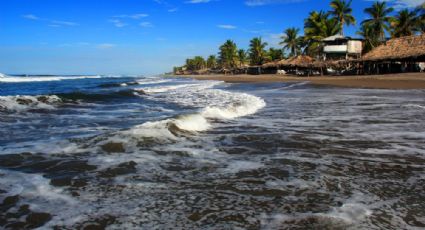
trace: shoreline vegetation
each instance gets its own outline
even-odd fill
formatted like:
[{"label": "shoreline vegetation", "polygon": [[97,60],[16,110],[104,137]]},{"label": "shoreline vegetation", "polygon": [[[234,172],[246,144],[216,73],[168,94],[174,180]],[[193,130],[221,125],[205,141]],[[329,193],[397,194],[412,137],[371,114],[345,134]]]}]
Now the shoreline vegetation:
[{"label": "shoreline vegetation", "polygon": [[[174,67],[173,75],[202,75],[198,78],[206,79],[205,75],[210,75],[214,78],[223,78],[219,75],[230,75],[225,79],[231,79],[233,75],[240,77],[242,82],[250,75],[261,78],[277,78],[276,73],[287,77],[289,82],[296,76],[320,76],[323,80],[308,80],[312,82],[331,81],[326,80],[326,76],[358,76],[378,75],[374,78],[381,79],[383,74],[393,74],[425,71],[425,3],[413,9],[402,9],[396,12],[394,8],[388,6],[386,2],[377,1],[363,11],[367,17],[360,24],[357,34],[358,38],[345,37],[344,32],[344,26],[356,25],[356,20],[352,15],[351,0],[331,0],[329,11],[312,11],[304,21],[304,28],[302,36],[299,28],[292,27],[285,30],[280,42],[281,48],[270,47],[259,37],[253,38],[247,50],[238,48],[234,41],[228,40],[219,47],[218,55],[211,55],[205,59],[201,56],[187,59],[183,66]],[[352,54],[350,42],[358,45]],[[395,77],[406,76],[413,76],[404,74]],[[341,51],[341,47],[345,47],[345,51]],[[359,80],[371,79],[366,77]],[[395,76],[388,76],[387,80]]]}]

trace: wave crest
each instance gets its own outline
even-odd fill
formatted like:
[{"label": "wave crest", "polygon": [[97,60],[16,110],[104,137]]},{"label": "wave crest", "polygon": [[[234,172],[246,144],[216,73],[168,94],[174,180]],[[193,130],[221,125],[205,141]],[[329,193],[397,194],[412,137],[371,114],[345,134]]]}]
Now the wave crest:
[{"label": "wave crest", "polygon": [[37,109],[50,110],[55,108],[55,107],[63,102],[62,99],[55,95],[46,96],[40,95],[42,96],[0,96],[0,111],[9,111],[7,112],[13,111],[17,112],[29,110],[33,109]]}]

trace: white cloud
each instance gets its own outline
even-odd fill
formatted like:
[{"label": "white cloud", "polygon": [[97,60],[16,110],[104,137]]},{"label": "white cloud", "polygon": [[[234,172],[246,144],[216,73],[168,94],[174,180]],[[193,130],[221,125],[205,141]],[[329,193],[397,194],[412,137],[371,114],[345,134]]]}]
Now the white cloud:
[{"label": "white cloud", "polygon": [[282,48],[282,44],[281,46],[280,43],[282,40],[283,33],[268,33],[270,34],[266,34],[265,38],[264,36],[264,41],[268,43],[270,47],[277,48]]},{"label": "white cloud", "polygon": [[174,8],[166,10],[171,13],[174,12],[178,11],[178,8]]},{"label": "white cloud", "polygon": [[192,4],[207,3],[211,1],[212,0],[188,0],[190,1],[186,1],[185,3]]},{"label": "white cloud", "polygon": [[111,19],[113,20],[109,20],[109,22],[113,23],[115,27],[120,28],[127,26],[128,25],[120,20],[116,19]]},{"label": "white cloud", "polygon": [[246,0],[245,3],[246,5],[251,6],[259,6],[275,4],[281,4],[294,3],[306,1],[308,0]]},{"label": "white cloud", "polygon": [[152,23],[150,22],[141,22],[139,25],[142,27],[146,28],[150,28],[154,27]]},{"label": "white cloud", "polygon": [[75,22],[58,20],[54,20],[46,18],[41,18],[32,14],[26,14],[28,15],[23,15],[22,17],[29,20],[40,21],[47,22],[49,27],[54,27],[71,26],[76,26],[80,25],[76,23]]},{"label": "white cloud", "polygon": [[[383,1],[391,3],[395,8],[412,8],[420,5],[424,3],[424,0],[381,0]],[[365,0],[368,1],[377,1],[375,0]]]},{"label": "white cloud", "polygon": [[138,19],[144,18],[149,16],[148,14],[140,13],[139,14],[123,15],[117,15],[113,17],[116,18],[128,18],[137,20]]},{"label": "white cloud", "polygon": [[232,30],[238,28],[236,26],[232,25],[225,24],[223,25],[217,25],[218,28]]},{"label": "white cloud", "polygon": [[32,14],[26,14],[28,15],[24,15],[21,17],[31,20],[40,20],[40,18]]},{"label": "white cloud", "polygon": [[116,47],[116,45],[114,44],[108,43],[104,43],[102,44],[98,44],[97,47],[99,49],[108,49]]},{"label": "white cloud", "polygon": [[64,21],[53,20],[51,21],[52,25],[65,26],[77,26],[78,24],[74,22]]}]

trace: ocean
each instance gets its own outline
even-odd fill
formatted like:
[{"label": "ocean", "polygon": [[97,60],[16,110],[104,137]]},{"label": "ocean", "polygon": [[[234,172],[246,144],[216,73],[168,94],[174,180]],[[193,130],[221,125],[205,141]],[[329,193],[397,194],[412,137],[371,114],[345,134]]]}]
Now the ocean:
[{"label": "ocean", "polygon": [[316,86],[305,83],[265,83],[233,84],[216,81],[201,81],[171,77],[105,76],[10,76],[0,75],[0,228],[11,229],[234,229],[417,229],[425,227],[425,90],[377,90]]}]

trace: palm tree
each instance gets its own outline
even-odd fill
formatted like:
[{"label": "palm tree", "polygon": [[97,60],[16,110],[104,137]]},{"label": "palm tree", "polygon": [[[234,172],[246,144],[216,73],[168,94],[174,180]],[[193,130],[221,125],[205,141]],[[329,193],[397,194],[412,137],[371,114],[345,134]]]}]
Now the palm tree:
[{"label": "palm tree", "polygon": [[238,54],[238,58],[239,66],[241,67],[246,64],[248,58],[247,57],[247,52],[243,49],[239,49],[237,53]]},{"label": "palm tree", "polygon": [[268,59],[271,61],[275,61],[282,60],[284,57],[282,50],[282,49],[269,48],[268,53],[267,51],[268,55]]},{"label": "palm tree", "polygon": [[330,4],[332,10],[329,12],[339,21],[340,25],[340,31],[341,35],[344,35],[343,26],[345,25],[349,26],[350,25],[355,25],[356,21],[352,14],[352,10],[351,6],[352,0],[348,1],[344,0],[333,0]]},{"label": "palm tree", "polygon": [[207,60],[207,67],[211,69],[213,69],[217,67],[217,60],[215,55],[210,55]]},{"label": "palm tree", "polygon": [[262,38],[258,37],[257,38],[253,38],[250,42],[250,46],[249,53],[250,61],[251,65],[260,65],[264,63],[266,55],[265,48],[268,44],[267,43],[262,41]]},{"label": "palm tree", "polygon": [[341,28],[340,23],[336,18],[330,18],[330,13],[322,11],[316,12],[318,11],[310,12],[309,17],[305,19],[304,26],[304,42],[306,47],[305,52],[311,56],[315,56],[320,54],[322,48],[322,44],[321,42],[323,39],[340,33]]},{"label": "palm tree", "polygon": [[385,40],[385,31],[389,31],[390,27],[390,24],[393,19],[389,14],[395,10],[391,7],[387,7],[387,6],[386,2],[381,2],[377,1],[370,7],[365,9],[364,12],[370,16],[371,18],[363,21],[361,24],[371,28],[373,32],[377,34],[379,39],[381,40],[381,42]]},{"label": "palm tree", "polygon": [[290,28],[289,28],[284,31],[284,35],[280,38],[283,40],[279,43],[284,46],[283,49],[285,50],[289,50],[290,52],[290,56],[296,56],[300,53],[301,49],[301,37],[298,36],[299,31],[301,31],[297,28],[294,27]]},{"label": "palm tree", "polygon": [[425,1],[423,4],[418,7],[419,12],[418,19],[419,26],[420,28],[422,33],[425,32]]},{"label": "palm tree", "polygon": [[420,19],[418,16],[419,10],[417,9],[410,11],[408,9],[404,9],[404,10],[399,11],[397,15],[394,18],[391,24],[392,30],[391,35],[392,33],[392,37],[397,37],[408,36],[412,35],[421,30],[420,26]]},{"label": "palm tree", "polygon": [[373,49],[377,46],[379,45],[379,37],[374,32],[371,28],[363,24],[361,27],[360,31],[357,32],[357,34],[363,37],[364,41],[364,43],[363,52],[366,53]]},{"label": "palm tree", "polygon": [[237,67],[237,47],[235,43],[231,40],[227,40],[221,47],[220,45],[219,57],[219,61],[222,67],[225,68],[231,69]]}]

